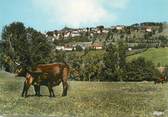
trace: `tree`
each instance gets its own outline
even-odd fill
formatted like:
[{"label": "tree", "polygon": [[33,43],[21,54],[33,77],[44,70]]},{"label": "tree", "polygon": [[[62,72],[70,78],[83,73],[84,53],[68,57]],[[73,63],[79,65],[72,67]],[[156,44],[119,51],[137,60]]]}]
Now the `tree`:
[{"label": "tree", "polygon": [[5,65],[7,71],[10,72],[14,72],[15,66],[16,68],[15,64],[16,62],[23,53],[21,53],[21,51],[26,50],[27,45],[25,44],[24,44],[26,40],[25,41],[26,37],[25,32],[25,27],[23,23],[19,22],[15,22],[9,25],[4,27],[2,33],[2,41],[4,42],[3,45],[3,58],[2,58],[4,62],[3,64]]},{"label": "tree", "polygon": [[117,56],[118,62],[117,61],[118,66],[117,69],[118,73],[117,71],[118,76],[117,74],[119,80],[122,81],[122,80],[125,76],[126,68],[126,54],[127,46],[121,41],[119,41],[118,44],[118,51],[117,49],[118,53],[118,58]]},{"label": "tree", "polygon": [[22,52],[22,56],[20,56],[20,62],[24,64],[25,66],[29,66],[31,68],[34,66],[38,65],[36,64],[41,64],[48,63],[52,61],[51,59],[54,54],[53,50],[53,46],[50,41],[47,40],[45,36],[41,33],[32,28],[27,28],[26,31],[26,38],[27,42],[25,42],[26,46],[27,44],[28,46],[25,51]]},{"label": "tree", "polygon": [[76,46],[76,51],[82,51],[84,49],[79,45]]},{"label": "tree", "polygon": [[97,54],[96,53],[92,55],[88,53],[89,54],[85,54],[80,57],[82,60],[80,64],[80,69],[79,67],[80,71],[79,69],[80,72],[81,80],[88,81],[99,81],[101,79],[100,74],[102,70],[103,65],[102,62],[102,57]]},{"label": "tree", "polygon": [[160,43],[159,42],[159,47],[166,47],[168,44],[168,38],[167,38],[164,36],[159,36],[158,39]]},{"label": "tree", "polygon": [[116,68],[118,67],[117,62],[118,62],[118,58],[117,47],[115,45],[111,44],[109,44],[108,46],[107,44],[106,52],[103,59],[104,65],[103,71],[102,72],[102,76],[104,76],[104,79],[102,80],[113,81],[118,81],[117,77]]},{"label": "tree", "polygon": [[0,69],[2,70],[4,65],[3,56],[3,50],[4,46],[3,48],[4,45],[2,40],[0,40]]},{"label": "tree", "polygon": [[160,24],[158,31],[159,33],[163,32],[163,24]]},{"label": "tree", "polygon": [[107,45],[106,52],[103,59],[104,64],[104,68],[102,73],[103,74],[101,75],[105,77],[103,80],[114,81],[122,81],[125,76],[126,68],[126,52],[127,46],[121,41],[120,41],[115,45],[111,44]]},{"label": "tree", "polygon": [[3,28],[2,37],[3,42],[4,41],[3,46],[4,44],[3,53],[3,57],[4,63],[6,67],[6,70],[10,72],[14,72],[16,68],[16,62],[18,65],[19,63],[21,67],[27,67],[31,68],[36,65],[42,63],[47,63],[51,60],[48,58],[50,58],[52,50],[52,45],[46,38],[43,34],[37,31],[32,28],[26,28],[23,23],[19,22],[15,22]]},{"label": "tree", "polygon": [[101,25],[96,27],[98,28],[96,29],[100,30],[100,33],[102,33],[104,28],[104,27],[105,26]]}]

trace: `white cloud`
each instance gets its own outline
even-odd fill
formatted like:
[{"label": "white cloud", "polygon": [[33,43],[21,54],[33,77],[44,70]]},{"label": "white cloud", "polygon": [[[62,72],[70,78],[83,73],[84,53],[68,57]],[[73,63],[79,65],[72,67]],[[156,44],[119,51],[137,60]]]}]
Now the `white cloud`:
[{"label": "white cloud", "polygon": [[40,9],[40,11],[47,13],[50,17],[49,19],[51,22],[64,24],[64,25],[76,27],[83,25],[87,25],[103,23],[101,22],[108,20],[114,21],[118,18],[117,17],[116,13],[110,10],[105,7],[106,4],[110,5],[113,9],[121,9],[125,8],[126,4],[127,4],[128,0],[32,0],[33,4],[35,7]]}]

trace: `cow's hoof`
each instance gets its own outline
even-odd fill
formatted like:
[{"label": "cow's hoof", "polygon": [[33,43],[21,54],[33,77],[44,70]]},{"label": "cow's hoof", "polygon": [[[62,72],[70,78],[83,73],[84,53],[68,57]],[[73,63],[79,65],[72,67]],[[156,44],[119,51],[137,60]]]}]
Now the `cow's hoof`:
[{"label": "cow's hoof", "polygon": [[64,97],[68,95],[63,94],[62,96]]},{"label": "cow's hoof", "polygon": [[43,95],[38,95],[36,96],[41,97]]}]

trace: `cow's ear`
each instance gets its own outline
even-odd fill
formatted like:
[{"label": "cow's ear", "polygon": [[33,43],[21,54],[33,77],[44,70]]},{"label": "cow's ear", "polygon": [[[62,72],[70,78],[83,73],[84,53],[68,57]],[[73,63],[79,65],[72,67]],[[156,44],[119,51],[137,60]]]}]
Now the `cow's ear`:
[{"label": "cow's ear", "polygon": [[30,73],[26,73],[26,78],[29,74]]},{"label": "cow's ear", "polygon": [[30,77],[30,75],[27,71],[26,76],[26,77]]}]

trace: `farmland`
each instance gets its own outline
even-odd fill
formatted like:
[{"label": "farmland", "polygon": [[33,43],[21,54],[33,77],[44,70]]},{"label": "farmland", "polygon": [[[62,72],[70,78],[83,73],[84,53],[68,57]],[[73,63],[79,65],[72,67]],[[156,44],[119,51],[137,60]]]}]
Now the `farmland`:
[{"label": "farmland", "polygon": [[68,95],[67,97],[61,97],[62,88],[61,84],[59,87],[55,87],[54,90],[56,94],[56,98],[49,98],[48,95],[49,95],[47,87],[41,87],[41,92],[43,96],[41,97],[37,97],[33,96],[34,94],[32,86],[29,91],[29,98],[24,98],[20,96],[22,90],[24,78],[15,78],[14,75],[6,73],[1,71],[0,74],[0,115],[9,116],[14,115],[21,116],[25,115],[30,116],[36,115],[43,116],[54,116],[58,117],[62,116],[67,117],[97,117],[95,116],[104,117],[153,117],[153,114],[155,111],[164,112],[164,116],[168,115],[168,89],[167,84],[160,84],[156,85],[152,82],[142,82],[138,83],[134,82],[135,83],[123,82],[119,83],[113,82],[85,82],[69,81],[70,85]]},{"label": "farmland", "polygon": [[161,66],[163,66],[168,65],[168,59],[167,61],[168,57],[168,48],[151,48],[146,51],[138,54],[133,55],[128,57],[127,60],[129,61],[133,59],[135,59],[139,57],[143,57],[147,60],[148,60],[152,61],[156,66],[159,62]]},{"label": "farmland", "polygon": [[[149,60],[153,62],[156,66],[157,66],[159,62],[161,66],[163,66],[168,65],[168,60],[167,62],[168,56],[168,49],[167,47],[165,48],[150,48],[145,51],[140,50],[142,49],[138,50],[135,50],[128,52],[127,60],[128,62],[134,59],[137,59],[139,57],[143,57],[147,60]],[[83,57],[84,60],[88,58],[88,57],[92,57],[94,58],[96,56],[101,59],[102,59],[103,55],[106,52],[102,50],[98,51],[90,51],[84,56]],[[71,52],[67,54],[73,54],[73,53],[77,55],[77,56],[81,56],[85,54],[82,52]],[[138,54],[133,54],[136,53]],[[131,55],[132,54],[134,55]]]}]

